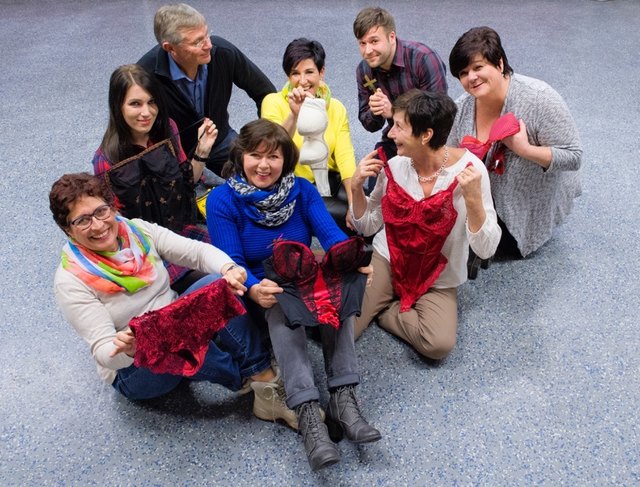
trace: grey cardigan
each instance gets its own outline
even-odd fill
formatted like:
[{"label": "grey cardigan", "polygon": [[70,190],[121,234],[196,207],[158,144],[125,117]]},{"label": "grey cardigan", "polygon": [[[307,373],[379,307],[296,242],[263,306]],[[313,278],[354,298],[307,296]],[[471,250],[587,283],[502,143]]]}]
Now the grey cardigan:
[{"label": "grey cardigan", "polygon": [[[514,74],[511,79],[502,113],[512,112],[527,125],[529,143],[539,146],[549,146],[552,152],[552,162],[547,170],[535,163],[527,160],[506,149],[504,174],[490,173],[491,188],[497,213],[517,242],[520,252],[525,256],[536,250],[551,238],[553,228],[562,222],[572,209],[573,199],[581,194],[580,168],[582,155],[582,148],[575,123],[566,104],[558,93],[545,82],[521,75]],[[476,136],[475,121],[475,99],[466,93],[456,100],[458,111],[448,142],[451,146],[458,146],[465,135]]]}]

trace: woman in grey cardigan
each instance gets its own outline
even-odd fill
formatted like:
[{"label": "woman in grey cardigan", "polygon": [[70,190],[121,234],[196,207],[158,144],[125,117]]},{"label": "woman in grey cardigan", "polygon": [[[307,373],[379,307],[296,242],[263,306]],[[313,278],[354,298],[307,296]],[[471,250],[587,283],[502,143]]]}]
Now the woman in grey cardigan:
[{"label": "woman in grey cardigan", "polygon": [[581,165],[582,149],[576,126],[567,106],[559,94],[545,82],[513,73],[497,33],[489,27],[478,27],[470,30],[460,37],[450,53],[449,61],[451,73],[460,81],[466,93],[457,100],[458,111],[448,143],[455,146],[466,146],[483,159],[489,170],[493,199],[503,232],[498,252],[514,258],[524,257],[536,250],[551,238],[553,228],[569,214],[573,205],[573,199],[581,194],[581,183],[578,171]]}]

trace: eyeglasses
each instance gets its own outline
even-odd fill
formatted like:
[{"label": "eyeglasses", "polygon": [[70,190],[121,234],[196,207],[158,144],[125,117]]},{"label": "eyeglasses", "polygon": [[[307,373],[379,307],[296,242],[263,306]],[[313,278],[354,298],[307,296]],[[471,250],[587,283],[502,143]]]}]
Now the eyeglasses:
[{"label": "eyeglasses", "polygon": [[112,209],[110,205],[106,204],[98,207],[90,214],[85,214],[78,217],[71,221],[69,225],[77,228],[81,230],[86,230],[92,225],[94,217],[95,218],[101,221],[107,220],[111,215],[111,211]]},{"label": "eyeglasses", "polygon": [[209,31],[206,36],[199,40],[189,43],[185,43],[189,46],[197,49],[201,49],[203,47],[209,42],[210,42],[210,38],[213,34],[213,31]]}]

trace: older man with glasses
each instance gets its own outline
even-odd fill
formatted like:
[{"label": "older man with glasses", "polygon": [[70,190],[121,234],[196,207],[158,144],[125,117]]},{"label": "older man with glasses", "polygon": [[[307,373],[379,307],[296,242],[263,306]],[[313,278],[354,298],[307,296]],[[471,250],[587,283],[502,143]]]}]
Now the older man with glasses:
[{"label": "older man with glasses", "polygon": [[262,99],[268,94],[276,91],[274,86],[262,71],[235,46],[223,38],[211,35],[204,16],[187,4],[173,4],[160,7],[154,16],[154,31],[158,44],[143,56],[137,63],[157,77],[163,86],[170,117],[176,122],[181,132],[181,139],[186,151],[191,152],[197,145],[197,121],[204,117],[210,118],[218,128],[219,135],[208,158],[203,159],[209,169],[219,174],[228,157],[229,145],[238,134],[229,126],[228,106],[234,84],[245,91],[256,103],[259,117]]}]

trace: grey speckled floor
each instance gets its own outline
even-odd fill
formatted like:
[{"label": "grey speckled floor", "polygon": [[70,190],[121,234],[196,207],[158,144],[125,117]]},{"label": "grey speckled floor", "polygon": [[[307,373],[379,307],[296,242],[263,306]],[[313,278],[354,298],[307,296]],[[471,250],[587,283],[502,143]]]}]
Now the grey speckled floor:
[{"label": "grey speckled floor", "polygon": [[[0,0],[0,115],[1,211],[0,260],[5,270],[0,303],[0,485],[598,485],[639,485],[640,341],[638,331],[639,288],[638,167],[640,4],[637,0],[489,1],[460,0],[395,2],[388,7],[396,15],[399,37],[424,40],[445,58],[458,36],[472,26],[486,24],[498,28],[515,71],[545,79],[565,97],[581,131],[585,152],[583,167],[584,192],[570,217],[546,246],[524,262],[496,264],[460,289],[460,341],[451,356],[439,365],[425,362],[398,340],[372,327],[357,345],[364,380],[359,392],[368,418],[384,432],[383,441],[365,448],[341,443],[342,463],[319,473],[310,472],[298,437],[283,427],[255,420],[250,411],[251,400],[207,384],[185,385],[166,398],[142,405],[129,403],[99,381],[87,348],[64,321],[53,303],[51,283],[63,238],[49,216],[47,194],[52,182],[64,172],[86,170],[107,122],[107,77],[116,66],[134,61],[153,44],[152,16],[160,1],[36,1]],[[284,79],[279,66],[284,46],[295,37],[307,35],[323,42],[328,54],[327,81],[349,110],[357,155],[362,156],[377,139],[358,123],[354,69],[359,57],[350,26],[363,1],[274,2],[274,0],[192,2],[208,17],[212,30],[240,46],[280,87]],[[232,119],[236,128],[256,116],[252,104],[242,93],[234,95]],[[462,90],[453,78],[450,92],[455,98]],[[316,346],[312,352],[319,371],[321,355]]]}]

